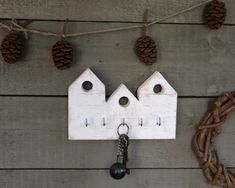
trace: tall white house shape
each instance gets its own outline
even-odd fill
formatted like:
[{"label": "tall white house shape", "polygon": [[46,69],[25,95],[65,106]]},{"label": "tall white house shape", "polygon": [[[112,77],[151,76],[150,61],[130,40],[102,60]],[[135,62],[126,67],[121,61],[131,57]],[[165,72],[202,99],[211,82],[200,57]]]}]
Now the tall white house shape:
[{"label": "tall white house shape", "polygon": [[[130,139],[176,139],[176,123],[177,101],[177,93],[158,71],[154,73],[137,89],[137,99],[124,84],[120,85],[106,101],[105,86],[91,70],[87,69],[69,86],[69,97],[68,101],[69,111],[69,140],[113,140],[118,138],[117,129],[121,123],[126,123],[129,127],[129,135]],[[119,103],[123,99],[126,103]],[[89,87],[85,87],[87,83]],[[158,87],[159,91],[155,91]]]}]

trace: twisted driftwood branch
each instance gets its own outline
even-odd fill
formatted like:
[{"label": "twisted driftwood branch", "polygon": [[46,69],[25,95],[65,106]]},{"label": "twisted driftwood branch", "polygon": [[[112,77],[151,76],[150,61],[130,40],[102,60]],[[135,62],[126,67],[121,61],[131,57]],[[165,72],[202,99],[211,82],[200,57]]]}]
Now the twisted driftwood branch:
[{"label": "twisted driftwood branch", "polygon": [[227,169],[223,165],[220,161],[216,150],[215,141],[217,136],[221,133],[222,125],[226,119],[228,114],[235,109],[235,92],[230,93],[225,93],[217,99],[215,100],[213,109],[205,115],[200,124],[194,138],[194,145],[198,156],[202,165],[203,170],[207,178],[211,184],[229,188],[235,188],[235,173]]}]

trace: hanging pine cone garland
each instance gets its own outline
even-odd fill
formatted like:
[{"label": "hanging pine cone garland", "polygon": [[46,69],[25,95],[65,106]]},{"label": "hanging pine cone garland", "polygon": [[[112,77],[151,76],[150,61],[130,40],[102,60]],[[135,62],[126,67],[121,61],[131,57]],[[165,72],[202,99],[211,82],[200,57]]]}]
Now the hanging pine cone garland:
[{"label": "hanging pine cone garland", "polygon": [[4,62],[11,64],[13,64],[17,62],[17,60],[19,60],[22,55],[22,52],[24,44],[24,37],[20,34],[22,33],[15,32],[13,32],[6,35],[1,44],[1,50],[2,56],[4,60]]},{"label": "hanging pine cone garland", "polygon": [[212,29],[219,29],[223,24],[225,20],[226,16],[226,10],[225,3],[222,2],[217,0],[213,0],[209,3],[208,3],[206,7],[205,6],[204,17],[205,23]]},{"label": "hanging pine cone garland", "polygon": [[53,45],[52,50],[52,54],[55,66],[59,69],[61,70],[69,68],[71,66],[73,59],[73,49],[71,44],[65,40],[60,40]]},{"label": "hanging pine cone garland", "polygon": [[136,53],[138,57],[143,63],[147,65],[151,65],[156,62],[157,58],[157,48],[155,43],[153,39],[149,36],[144,35],[144,36],[139,37],[136,42],[136,46],[135,47]]}]

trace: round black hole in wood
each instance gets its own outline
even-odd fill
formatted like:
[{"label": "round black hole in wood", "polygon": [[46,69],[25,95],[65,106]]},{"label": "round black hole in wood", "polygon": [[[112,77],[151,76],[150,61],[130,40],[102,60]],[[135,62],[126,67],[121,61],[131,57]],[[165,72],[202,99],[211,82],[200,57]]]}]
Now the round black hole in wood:
[{"label": "round black hole in wood", "polygon": [[161,92],[162,90],[162,86],[160,84],[156,84],[158,85],[155,85],[153,89],[154,93],[156,93],[156,94]]},{"label": "round black hole in wood", "polygon": [[121,97],[119,100],[119,104],[122,106],[127,106],[129,102],[129,99],[126,97]]},{"label": "round black hole in wood", "polygon": [[92,89],[93,88],[93,84],[89,81],[85,81],[84,83],[83,81],[82,88],[86,91],[88,91]]}]

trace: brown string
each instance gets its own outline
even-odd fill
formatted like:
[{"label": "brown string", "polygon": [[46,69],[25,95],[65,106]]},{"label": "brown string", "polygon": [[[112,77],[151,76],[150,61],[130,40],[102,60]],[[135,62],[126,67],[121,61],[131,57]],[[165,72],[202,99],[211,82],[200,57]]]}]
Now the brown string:
[{"label": "brown string", "polygon": [[22,30],[22,33],[23,32],[26,39],[28,39],[28,33],[25,31],[23,31],[24,30],[24,26],[25,27],[31,23],[33,21],[31,20],[27,20],[22,23],[18,23],[15,19],[12,19],[9,28],[10,26],[9,30],[12,31],[16,30],[14,29],[16,28],[20,30]]},{"label": "brown string", "polygon": [[[12,24],[11,29],[13,32],[14,28],[14,27],[19,28],[21,30],[23,27],[18,24],[12,20]],[[25,32],[23,32],[26,39],[28,39],[28,33],[24,31]]]},{"label": "brown string", "polygon": [[[114,28],[107,29],[101,30],[92,31],[84,32],[72,33],[62,35],[65,37],[75,37],[87,35],[98,34],[110,32],[122,31],[126,30],[130,30],[145,27],[141,24],[137,24],[139,25],[126,26]],[[32,29],[27,29],[23,27],[16,27],[10,28],[12,27],[7,24],[5,24],[0,22],[0,28],[6,29],[10,31],[12,30],[22,32],[32,33],[46,36],[61,37],[61,33],[57,33],[44,31],[40,30]],[[148,27],[161,22],[170,18],[174,17],[192,10],[197,8],[211,1],[212,0],[206,0],[202,2],[182,10],[178,12],[176,12],[162,18],[157,18],[152,21],[145,26],[149,26]]]},{"label": "brown string", "polygon": [[229,113],[235,109],[235,92],[227,92],[215,100],[213,109],[205,115],[200,124],[194,137],[194,147],[202,165],[202,168],[207,178],[211,184],[220,186],[228,188],[235,188],[235,173],[225,168],[219,159],[215,144],[216,137],[221,133],[221,128]]},{"label": "brown string", "polygon": [[68,23],[68,19],[66,19],[63,25],[61,37],[63,39],[65,39],[66,35],[65,36],[66,32]]},{"label": "brown string", "polygon": [[143,35],[146,36],[147,35],[148,27],[148,15],[149,11],[148,7],[145,11],[144,16],[143,23],[144,21],[143,30]]}]

